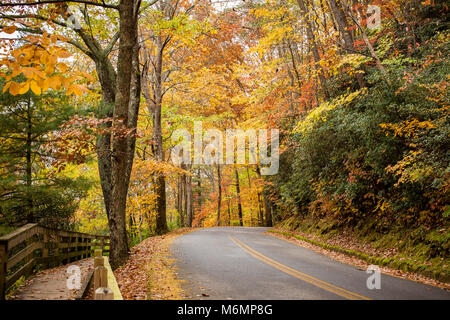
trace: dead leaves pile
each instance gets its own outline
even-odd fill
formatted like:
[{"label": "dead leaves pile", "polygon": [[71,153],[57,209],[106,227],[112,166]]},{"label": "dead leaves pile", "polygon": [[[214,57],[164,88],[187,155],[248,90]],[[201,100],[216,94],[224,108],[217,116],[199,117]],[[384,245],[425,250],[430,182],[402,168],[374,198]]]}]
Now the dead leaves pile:
[{"label": "dead leaves pile", "polygon": [[185,297],[183,292],[176,277],[173,265],[173,261],[170,257],[169,247],[172,240],[182,234],[189,232],[192,229],[186,228],[182,228],[161,236],[156,236],[148,238],[131,249],[130,257],[126,264],[114,271],[122,296],[126,300],[171,300],[182,299]]}]

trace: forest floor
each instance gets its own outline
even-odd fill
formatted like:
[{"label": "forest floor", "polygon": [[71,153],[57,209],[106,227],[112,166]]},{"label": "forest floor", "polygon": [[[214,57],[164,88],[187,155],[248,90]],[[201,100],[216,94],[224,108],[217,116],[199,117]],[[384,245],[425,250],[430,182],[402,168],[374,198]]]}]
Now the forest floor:
[{"label": "forest floor", "polygon": [[191,228],[184,228],[175,230],[164,235],[149,237],[131,249],[131,253],[127,263],[114,271],[120,290],[124,300],[177,300],[186,298],[180,284],[180,280],[177,280],[176,273],[173,260],[170,256],[169,246],[174,239],[181,235],[196,230]]},{"label": "forest floor", "polygon": [[[355,235],[350,232],[344,232],[336,234],[332,236],[322,236],[318,234],[304,232],[296,230],[294,231],[278,227],[268,230],[267,234],[288,241],[323,254],[337,261],[352,265],[362,270],[366,270],[370,264],[379,265],[381,273],[426,284],[445,289],[450,290],[450,283],[444,281],[440,281],[416,272],[410,272],[405,270],[401,270],[403,257],[399,257],[398,248],[382,248],[376,247],[367,242],[360,239]],[[400,267],[398,268],[392,267],[396,262]],[[444,263],[443,268],[448,270],[448,265]]]}]

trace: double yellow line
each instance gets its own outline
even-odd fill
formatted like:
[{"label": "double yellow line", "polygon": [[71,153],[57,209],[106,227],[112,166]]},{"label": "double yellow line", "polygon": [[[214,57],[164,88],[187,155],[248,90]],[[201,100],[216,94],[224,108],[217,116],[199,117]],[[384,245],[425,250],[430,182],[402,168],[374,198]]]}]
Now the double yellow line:
[{"label": "double yellow line", "polygon": [[269,265],[277,269],[297,278],[314,285],[327,291],[338,295],[345,298],[353,300],[371,300],[371,299],[350,291],[344,289],[311,276],[291,268],[280,263],[272,259],[267,257],[253,249],[248,246],[241,241],[234,237],[230,236],[230,239],[243,250],[251,255],[257,259],[264,262]]}]

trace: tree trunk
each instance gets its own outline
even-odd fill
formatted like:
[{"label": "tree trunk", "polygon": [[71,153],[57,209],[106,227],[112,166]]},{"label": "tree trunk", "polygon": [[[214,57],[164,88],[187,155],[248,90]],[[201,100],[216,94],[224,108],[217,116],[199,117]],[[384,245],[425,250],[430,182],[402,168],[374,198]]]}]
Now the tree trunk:
[{"label": "tree trunk", "polygon": [[27,105],[27,126],[26,131],[27,135],[26,142],[26,168],[25,172],[26,178],[25,177],[27,187],[26,191],[27,207],[27,212],[26,219],[28,223],[33,223],[34,221],[33,206],[33,202],[31,189],[32,185],[32,125],[32,119],[31,100],[32,99],[28,98]]},{"label": "tree trunk", "polygon": [[389,84],[391,83],[388,77],[386,76],[388,76],[387,72],[385,68],[382,64],[368,37],[366,32],[365,31],[358,22],[357,19],[350,8],[348,6],[345,0],[342,0],[344,5],[346,8],[349,15],[361,33],[361,34],[366,45],[372,57],[375,61],[378,68],[381,72],[385,78],[385,79]]},{"label": "tree trunk", "polygon": [[327,99],[330,97],[326,82],[325,76],[322,68],[319,64],[321,59],[315,38],[312,26],[309,17],[308,10],[305,4],[304,0],[297,0],[299,6],[303,16],[305,20],[306,29],[308,40],[309,41],[315,64],[315,67],[318,73],[320,82],[325,98]]},{"label": "tree trunk", "polygon": [[110,214],[108,219],[110,231],[110,253],[111,267],[114,269],[126,262],[129,252],[127,235],[126,230],[126,201],[128,188],[127,173],[130,158],[127,153],[131,150],[134,154],[134,146],[128,146],[129,138],[124,133],[128,127],[130,101],[132,100],[131,93],[138,88],[132,88],[133,72],[133,61],[135,58],[135,51],[137,48],[137,13],[138,9],[134,0],[122,0],[119,5],[119,22],[120,30],[119,34],[120,40],[118,59],[116,96],[113,116],[114,116],[112,144],[111,179],[112,185]]},{"label": "tree trunk", "polygon": [[228,226],[231,226],[231,211],[230,200],[228,197],[227,201],[228,217]]},{"label": "tree trunk", "polygon": [[[345,15],[342,9],[336,1],[337,0],[329,0],[329,5],[339,29],[340,32],[344,41],[345,47],[346,50],[352,52],[352,53],[356,52],[354,45],[354,40],[349,30],[349,26]],[[356,75],[357,81],[360,88],[366,87],[366,85],[363,74],[358,72]]]},{"label": "tree trunk", "polygon": [[[102,89],[102,100],[98,116],[99,119],[108,118],[112,118],[114,108],[116,91],[116,75],[113,67],[108,59],[102,59],[94,56],[93,59],[96,65],[96,69]],[[103,134],[98,136],[96,144],[98,163],[98,167],[104,202],[107,217],[109,218],[110,212],[112,195],[111,168],[111,133],[107,131]],[[112,123],[109,121],[100,126],[107,129],[111,129]]]},{"label": "tree trunk", "polygon": [[[263,193],[264,207],[265,219],[264,217],[265,226],[268,227],[272,227],[273,223],[272,222],[272,212],[270,202],[268,198],[264,195],[264,191]],[[258,178],[261,178],[261,175],[259,166],[256,167],[256,172],[258,176]]]},{"label": "tree trunk", "polygon": [[[162,135],[161,118],[162,96],[162,76],[163,44],[160,36],[157,36],[157,54],[154,73],[155,74],[154,81],[155,81],[154,88],[154,99],[155,103],[154,110],[153,128],[155,153],[155,157],[158,162],[164,162],[164,155]],[[157,182],[156,189],[157,197],[156,210],[157,214],[156,221],[156,226],[155,230],[156,234],[165,234],[168,230],[166,218],[166,198],[165,177],[163,173],[157,173]]]},{"label": "tree trunk", "polygon": [[197,212],[200,212],[201,210],[202,200],[201,183],[201,172],[200,168],[198,168],[197,173],[198,177],[197,175],[198,182],[197,180],[197,204],[198,202]]},{"label": "tree trunk", "polygon": [[234,171],[235,169],[236,186],[236,190],[238,201],[238,210],[239,220],[240,226],[243,226],[243,217],[241,200],[240,191],[240,187],[239,176],[237,168],[235,167]]},{"label": "tree trunk", "polygon": [[192,227],[193,212],[192,199],[192,176],[188,175],[187,177],[186,175],[186,223],[185,227]]},{"label": "tree trunk", "polygon": [[219,226],[220,226],[220,218],[221,206],[222,194],[221,177],[220,164],[217,164],[218,183],[218,201],[217,218],[216,225]]},{"label": "tree trunk", "polygon": [[182,227],[184,226],[184,210],[183,205],[184,193],[185,175],[179,175],[178,181],[177,200],[177,208],[179,215],[179,226]]},{"label": "tree trunk", "polygon": [[261,194],[258,190],[257,192],[258,204],[258,208],[259,226],[264,226],[265,224],[264,218],[264,214],[262,208],[262,203]]}]

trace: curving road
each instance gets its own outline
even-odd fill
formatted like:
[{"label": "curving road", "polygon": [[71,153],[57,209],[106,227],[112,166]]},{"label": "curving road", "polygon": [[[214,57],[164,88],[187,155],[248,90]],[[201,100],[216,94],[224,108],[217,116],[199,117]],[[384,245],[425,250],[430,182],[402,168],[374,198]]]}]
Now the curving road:
[{"label": "curving road", "polygon": [[356,299],[443,299],[450,300],[450,292],[427,285],[382,274],[380,280],[381,288],[369,290],[366,283],[370,274],[353,266],[341,263],[313,251],[265,234],[266,228],[232,227],[222,227],[197,230],[174,239],[171,249],[178,271],[178,278],[184,280],[184,286],[191,299]]}]

